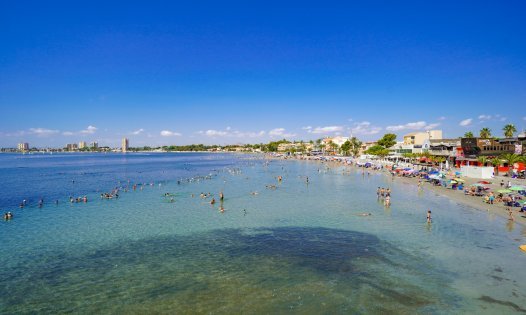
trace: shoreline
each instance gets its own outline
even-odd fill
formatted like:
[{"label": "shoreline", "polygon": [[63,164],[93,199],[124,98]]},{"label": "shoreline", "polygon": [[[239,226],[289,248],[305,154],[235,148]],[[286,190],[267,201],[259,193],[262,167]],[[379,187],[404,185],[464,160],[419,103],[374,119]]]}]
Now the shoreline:
[{"label": "shoreline", "polygon": [[[436,194],[447,198],[461,205],[467,206],[477,210],[482,211],[496,215],[505,219],[510,219],[505,206],[502,202],[491,204],[485,203],[483,197],[475,196],[465,195],[463,191],[455,190],[441,186],[435,186],[424,180],[422,181],[423,189],[430,191]],[[314,159],[304,158],[276,157],[267,155],[268,158],[282,160],[290,160],[301,161],[316,162],[332,166],[342,166],[356,168],[356,165],[351,165],[343,163],[339,161],[322,161]],[[522,226],[526,226],[526,212],[517,212],[521,208],[512,207],[514,222]],[[505,183],[510,179],[500,176],[490,179],[491,184],[487,185],[491,189],[487,191],[496,191],[503,188],[500,187],[500,181],[504,179]],[[419,177],[410,177],[396,176],[393,182],[397,182],[417,186]],[[462,177],[465,181],[464,186],[467,187],[481,180],[479,179]],[[367,169],[370,171],[390,178],[391,174],[386,172],[385,168],[381,170]],[[515,180],[515,182],[520,182],[521,185],[525,185],[524,180]]]}]

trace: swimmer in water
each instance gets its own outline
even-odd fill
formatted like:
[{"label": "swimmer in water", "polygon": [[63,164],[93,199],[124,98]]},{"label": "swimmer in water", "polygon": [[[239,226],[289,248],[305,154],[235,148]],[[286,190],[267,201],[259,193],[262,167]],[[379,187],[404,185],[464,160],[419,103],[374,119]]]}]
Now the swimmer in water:
[{"label": "swimmer in water", "polygon": [[212,198],[212,200],[210,202],[211,205],[215,204],[216,200],[215,202],[215,198]]},{"label": "swimmer in water", "polygon": [[427,223],[431,223],[432,219],[431,216],[431,212],[429,209],[427,212]]},{"label": "swimmer in water", "polygon": [[219,197],[220,201],[223,201],[224,199],[224,197],[223,192],[220,192]]},{"label": "swimmer in water", "polygon": [[360,213],[362,214],[358,214],[358,216],[370,216],[373,214],[369,213]]}]

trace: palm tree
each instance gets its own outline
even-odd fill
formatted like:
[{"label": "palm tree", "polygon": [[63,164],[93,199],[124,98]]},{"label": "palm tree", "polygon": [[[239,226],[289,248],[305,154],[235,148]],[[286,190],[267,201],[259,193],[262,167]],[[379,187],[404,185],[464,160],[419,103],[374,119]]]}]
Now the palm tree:
[{"label": "palm tree", "polygon": [[357,139],[356,137],[352,137],[350,141],[351,143],[352,148],[351,150],[353,154],[353,156],[357,157],[359,153],[362,145],[362,142]]},{"label": "palm tree", "polygon": [[517,131],[514,125],[512,124],[506,124],[503,129],[505,137],[509,138],[513,137],[513,134]]},{"label": "palm tree", "polygon": [[495,175],[499,175],[498,167],[502,164],[502,160],[500,158],[496,157],[492,159],[491,158],[490,163],[494,166],[495,170]]},{"label": "palm tree", "polygon": [[488,161],[487,157],[483,156],[479,156],[477,160],[478,160],[479,163],[483,166],[485,166]]},{"label": "palm tree", "polygon": [[491,131],[490,129],[486,127],[481,129],[479,134],[480,136],[480,138],[491,138]]},{"label": "palm tree", "polygon": [[518,162],[522,160],[521,156],[515,154],[511,154],[509,153],[501,156],[500,158],[507,161],[508,167],[508,173],[510,177],[511,177],[513,169],[513,165]]},{"label": "palm tree", "polygon": [[474,138],[474,136],[472,132],[470,131],[469,131],[464,134],[464,138]]},{"label": "palm tree", "polygon": [[436,163],[437,161],[438,165],[439,163],[440,169],[442,169],[442,165],[446,160],[446,158],[442,156],[435,156],[434,159]]}]

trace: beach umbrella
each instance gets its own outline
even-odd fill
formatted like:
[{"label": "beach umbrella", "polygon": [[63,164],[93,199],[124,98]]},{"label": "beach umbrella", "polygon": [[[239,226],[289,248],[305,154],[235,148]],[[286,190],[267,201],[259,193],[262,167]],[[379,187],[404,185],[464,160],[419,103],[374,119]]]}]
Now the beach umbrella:
[{"label": "beach umbrella", "polygon": [[503,193],[509,193],[513,191],[506,189],[500,189],[502,190],[497,190],[497,192],[505,194]]},{"label": "beach umbrella", "polygon": [[483,181],[479,181],[476,183],[483,184],[491,184],[491,182],[482,180]]},{"label": "beach umbrella", "polygon": [[460,182],[465,182],[465,180],[458,178],[454,178],[455,181]]},{"label": "beach umbrella", "polygon": [[458,182],[454,180],[450,180],[450,183],[453,184],[457,184]]},{"label": "beach umbrella", "polygon": [[486,186],[483,184],[479,183],[475,183],[470,186],[483,187],[485,188]]},{"label": "beach umbrella", "polygon": [[526,190],[526,188],[521,186],[513,186],[508,189],[514,191],[519,191]]},{"label": "beach umbrella", "polygon": [[526,200],[520,200],[518,201],[520,205],[521,203],[522,205],[526,204]]}]

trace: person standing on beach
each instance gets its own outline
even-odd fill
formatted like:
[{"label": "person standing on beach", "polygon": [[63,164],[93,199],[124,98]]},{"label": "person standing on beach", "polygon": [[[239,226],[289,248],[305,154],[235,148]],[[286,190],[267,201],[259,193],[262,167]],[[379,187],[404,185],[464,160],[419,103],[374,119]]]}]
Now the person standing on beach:
[{"label": "person standing on beach", "polygon": [[429,209],[427,212],[427,223],[431,223],[432,218],[431,217],[431,212]]}]

